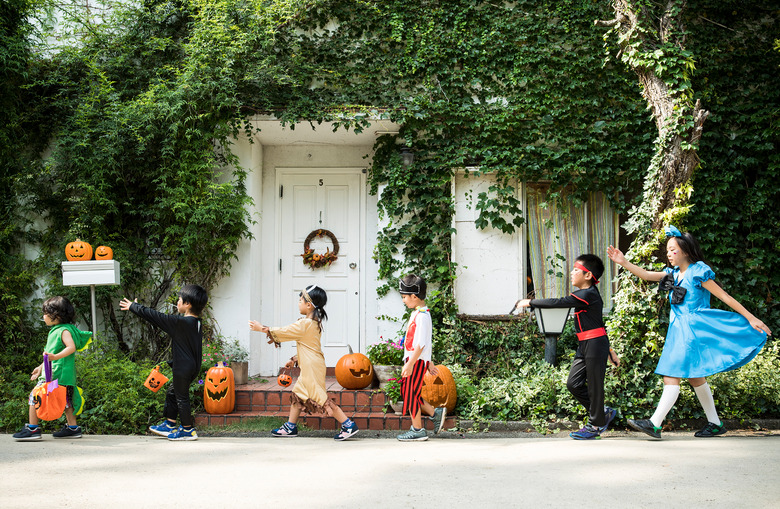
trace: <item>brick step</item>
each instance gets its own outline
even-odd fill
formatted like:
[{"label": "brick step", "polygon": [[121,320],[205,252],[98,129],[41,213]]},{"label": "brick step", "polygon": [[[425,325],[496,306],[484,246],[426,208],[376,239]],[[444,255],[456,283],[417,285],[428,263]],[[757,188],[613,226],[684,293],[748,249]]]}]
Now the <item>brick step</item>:
[{"label": "brick step", "polygon": [[[195,415],[195,425],[222,426],[241,422],[242,420],[268,416],[288,418],[291,401],[292,387],[280,387],[274,376],[266,380],[251,380],[248,384],[236,386],[236,403],[234,412],[230,414],[210,414],[203,412]],[[341,386],[330,371],[326,377],[326,386],[328,397],[341,407],[345,414],[354,419],[361,429],[378,430],[395,430],[408,429],[411,425],[411,418],[394,414],[387,404],[384,393],[377,387],[370,387],[360,390],[347,390]],[[338,426],[334,418],[324,415],[310,415],[302,414],[300,422],[315,430],[336,430]],[[456,418],[448,416],[445,427],[450,428],[456,426]],[[422,419],[427,428],[433,427],[428,419]]]},{"label": "brick step", "polygon": [[[346,412],[348,416],[354,420],[360,429],[367,430],[407,430],[411,425],[411,419],[407,416],[396,415],[391,410],[387,414],[380,412],[357,412],[352,414]],[[288,416],[289,407],[279,411],[257,412],[234,412],[230,414],[214,414],[200,413],[195,415],[195,426],[222,426],[240,423],[244,420],[262,417],[278,417],[285,420]],[[338,430],[338,425],[335,419],[326,415],[310,415],[302,414],[298,424],[302,424],[311,429],[318,430]],[[445,429],[455,427],[457,423],[456,418],[448,416],[445,422]],[[423,418],[423,424],[428,430],[432,430],[432,422],[427,418]]]},{"label": "brick step", "polygon": [[[292,387],[281,387],[274,380],[265,382],[253,381],[245,385],[236,386],[236,402],[235,411],[259,413],[282,411],[287,412],[291,403]],[[377,388],[368,388],[360,390],[347,390],[340,386],[334,377],[326,377],[326,386],[329,398],[342,408],[348,414],[358,412],[380,412],[386,407],[386,399],[384,393]]]}]

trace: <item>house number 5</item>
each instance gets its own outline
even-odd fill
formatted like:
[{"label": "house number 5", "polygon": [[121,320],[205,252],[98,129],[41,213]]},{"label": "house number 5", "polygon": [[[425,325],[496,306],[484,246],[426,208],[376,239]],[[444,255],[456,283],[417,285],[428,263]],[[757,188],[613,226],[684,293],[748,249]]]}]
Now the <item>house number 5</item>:
[{"label": "house number 5", "polygon": [[319,186],[323,186],[324,184],[324,183],[323,179],[319,179]]}]

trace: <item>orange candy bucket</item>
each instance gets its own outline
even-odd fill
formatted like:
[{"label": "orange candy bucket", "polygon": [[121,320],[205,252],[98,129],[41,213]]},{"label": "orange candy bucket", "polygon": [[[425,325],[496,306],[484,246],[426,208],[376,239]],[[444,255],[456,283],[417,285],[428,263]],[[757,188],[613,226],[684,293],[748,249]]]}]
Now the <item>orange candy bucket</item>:
[{"label": "orange candy bucket", "polygon": [[149,375],[143,385],[153,392],[157,392],[169,379],[159,371],[159,364],[156,367],[152,369]]}]

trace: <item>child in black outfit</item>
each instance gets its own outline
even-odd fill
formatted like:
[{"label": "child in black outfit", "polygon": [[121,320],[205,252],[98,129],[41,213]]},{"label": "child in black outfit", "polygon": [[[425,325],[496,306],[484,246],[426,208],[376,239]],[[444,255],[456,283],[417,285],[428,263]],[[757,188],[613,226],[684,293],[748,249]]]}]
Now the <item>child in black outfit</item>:
[{"label": "child in black outfit", "polygon": [[[199,285],[186,285],[181,289],[176,309],[182,316],[165,314],[131,301],[125,298],[120,303],[120,309],[125,311],[129,310],[167,333],[172,339],[172,360],[168,361],[173,371],[172,382],[167,392],[164,410],[165,421],[149,428],[155,434],[166,437],[170,440],[198,440],[190,408],[189,387],[197,377],[202,363],[202,331],[200,315],[208,300],[207,292]],[[176,427],[177,417],[181,420],[181,426]]]},{"label": "child in black outfit", "polygon": [[561,308],[575,308],[575,328],[579,342],[578,348],[572,364],[567,382],[567,388],[589,413],[589,423],[579,430],[569,434],[572,438],[580,440],[597,439],[607,428],[616,415],[617,411],[604,405],[604,381],[606,372],[607,360],[619,367],[620,360],[616,353],[611,349],[602,318],[603,302],[595,285],[605,270],[601,258],[591,254],[583,254],[576,259],[570,275],[572,285],[579,288],[569,296],[562,298],[519,300],[516,307]]}]

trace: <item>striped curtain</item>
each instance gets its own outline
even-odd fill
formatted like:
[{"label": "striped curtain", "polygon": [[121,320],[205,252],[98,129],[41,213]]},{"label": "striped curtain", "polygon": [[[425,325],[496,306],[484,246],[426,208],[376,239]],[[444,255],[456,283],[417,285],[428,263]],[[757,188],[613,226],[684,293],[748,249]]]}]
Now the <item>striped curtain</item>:
[{"label": "striped curtain", "polygon": [[564,195],[560,203],[565,204],[556,208],[544,201],[545,188],[529,185],[527,189],[529,255],[536,298],[563,297],[572,291],[569,275],[574,261],[579,254],[591,253],[600,257],[605,263],[605,272],[600,280],[599,289],[606,308],[611,309],[611,301],[613,293],[612,280],[615,271],[606,255],[606,247],[617,242],[617,218],[603,194],[599,193],[592,195],[587,204],[575,204]]}]

